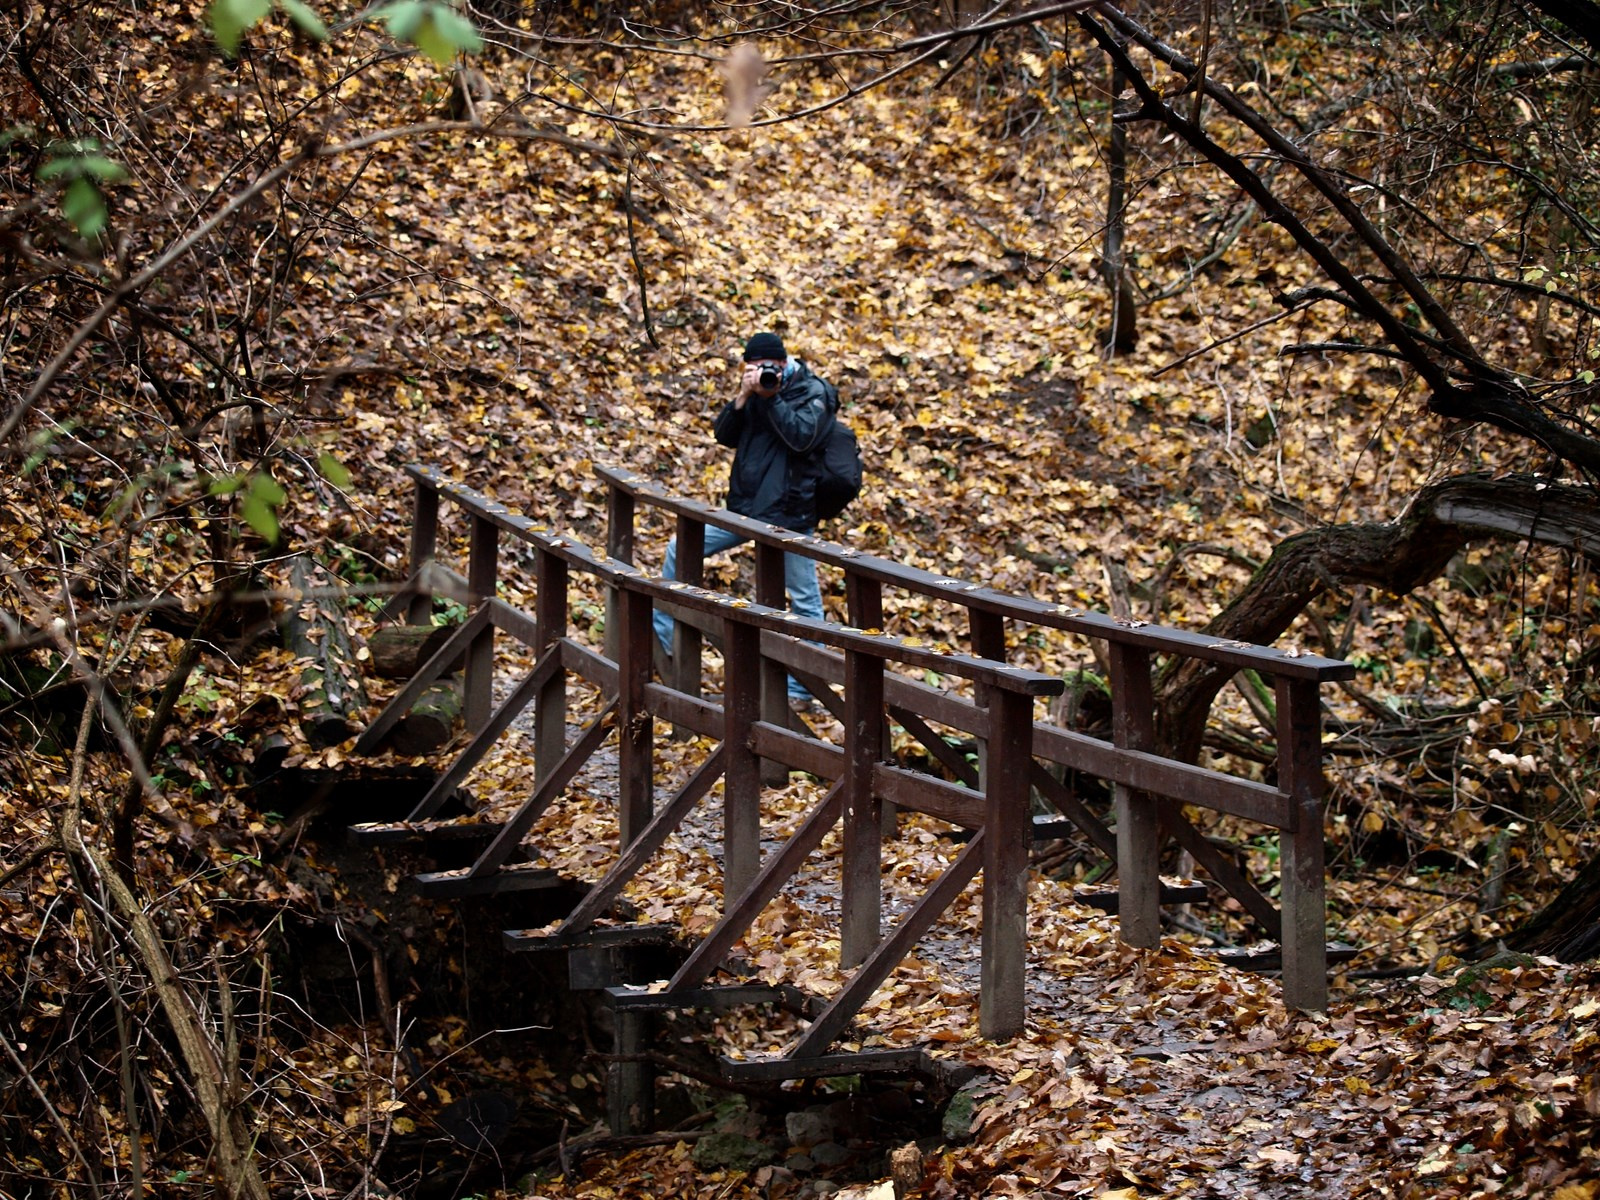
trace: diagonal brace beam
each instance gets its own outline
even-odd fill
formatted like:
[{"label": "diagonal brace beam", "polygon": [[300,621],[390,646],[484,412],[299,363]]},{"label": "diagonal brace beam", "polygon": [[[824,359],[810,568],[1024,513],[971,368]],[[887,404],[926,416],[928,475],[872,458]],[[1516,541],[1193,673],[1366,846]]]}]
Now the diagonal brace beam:
[{"label": "diagonal brace beam", "polygon": [[[407,819],[411,822],[433,816],[545,683],[553,677],[560,667],[559,646],[552,645],[477,733],[445,772],[438,778]],[[456,639],[452,638],[439,653],[444,654]]]},{"label": "diagonal brace beam", "polygon": [[618,860],[565,919],[554,937],[573,936],[586,930],[610,905],[623,888],[655,853],[723,773],[725,761],[724,745],[719,744],[666,806],[662,808],[634,841],[626,847]]},{"label": "diagonal brace beam", "polygon": [[769,858],[747,888],[708,935],[699,944],[669,982],[668,992],[697,986],[712,974],[755,919],[838,821],[842,810],[843,784],[835,783],[824,798],[780,850]]},{"label": "diagonal brace beam", "polygon": [[975,877],[983,861],[983,849],[987,829],[980,829],[923,897],[895,926],[815,1020],[785,1058],[796,1059],[820,1055],[834,1042],[873,993],[909,953],[919,939]]},{"label": "diagonal brace beam", "polygon": [[506,823],[467,874],[465,878],[476,878],[496,872],[505,863],[533,823],[538,819],[598,748],[613,727],[617,703],[614,697],[591,721],[557,765]]}]

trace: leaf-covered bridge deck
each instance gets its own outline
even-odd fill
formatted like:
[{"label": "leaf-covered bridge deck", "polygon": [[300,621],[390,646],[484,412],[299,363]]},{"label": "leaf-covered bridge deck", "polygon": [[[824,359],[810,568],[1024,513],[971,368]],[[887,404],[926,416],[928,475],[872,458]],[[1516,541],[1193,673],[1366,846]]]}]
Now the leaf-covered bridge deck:
[{"label": "leaf-covered bridge deck", "polygon": [[[466,662],[464,714],[473,739],[409,816],[406,829],[362,830],[369,840],[418,832],[531,704],[536,767],[533,791],[506,816],[471,867],[421,877],[424,889],[443,897],[552,885],[560,873],[526,858],[524,841],[607,740],[617,741],[618,858],[543,945],[578,945],[714,787],[722,787],[722,911],[662,991],[614,997],[622,1008],[707,1001],[709,981],[817,849],[839,828],[838,963],[851,970],[778,1063],[729,1071],[786,1075],[838,1072],[830,1048],[940,916],[959,904],[982,869],[977,945],[980,1033],[997,1041],[1016,1036],[1025,1026],[1031,792],[1038,790],[1118,862],[1121,937],[1130,944],[1159,945],[1162,886],[1156,871],[1164,832],[1172,832],[1271,932],[1281,932],[1288,1000],[1301,1008],[1319,1008],[1326,996],[1322,860],[1319,684],[1349,675],[1348,665],[1045,605],[910,568],[664,495],[624,472],[601,470],[610,490],[608,554],[603,558],[427,468],[413,467],[417,490],[412,589],[394,605],[420,616],[441,591],[472,605],[472,615],[391,702],[357,745],[369,753],[448,664]],[[1278,786],[1272,787],[1160,757],[1154,746],[1151,658],[1155,651],[1272,673],[1278,697]],[[1062,692],[1062,679],[1006,663],[1006,621],[1063,628],[1105,640],[1110,656],[1114,738],[1111,744],[1036,720],[1036,700]],[[884,932],[885,815],[912,812],[965,831],[967,839]],[[1194,828],[1173,801],[1251,818],[1282,831],[1283,916]],[[880,634],[885,585],[951,601],[967,611],[972,653]],[[782,610],[783,557],[792,551],[843,569],[851,626],[808,620]],[[705,525],[729,528],[757,543],[756,603],[701,588]],[[677,516],[681,580],[652,579],[630,565],[638,504],[656,504]],[[781,845],[762,857],[764,784],[784,782],[792,769],[831,781]],[[667,802],[656,808],[656,719],[714,744]],[[568,633],[569,588],[576,572],[608,588],[607,647],[591,648]],[[532,617],[496,598],[502,532],[533,548],[537,583]],[[792,672],[843,722],[838,744],[797,729],[783,696]],[[1042,763],[1109,778],[1117,787],[1115,836]],[[496,630],[510,634],[535,652],[536,662],[497,705],[493,698]],[[465,577],[436,563],[442,499],[469,516]],[[890,720],[911,734],[957,781],[890,763],[886,730]],[[667,684],[654,683],[652,611],[660,605],[680,618]],[[721,645],[723,695],[715,702],[701,696],[701,630]],[[568,744],[569,684],[583,680],[601,693],[597,710]],[[976,766],[952,750],[946,729],[981,747]],[[907,672],[960,680],[968,695],[922,683]],[[903,1066],[907,1053],[891,1051],[865,1059]]]}]

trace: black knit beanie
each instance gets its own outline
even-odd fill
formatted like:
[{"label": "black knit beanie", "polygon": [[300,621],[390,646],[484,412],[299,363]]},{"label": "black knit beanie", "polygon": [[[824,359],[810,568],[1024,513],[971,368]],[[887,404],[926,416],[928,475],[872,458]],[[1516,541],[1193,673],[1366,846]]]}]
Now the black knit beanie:
[{"label": "black knit beanie", "polygon": [[783,343],[779,336],[771,332],[759,332],[752,336],[746,344],[743,355],[744,362],[750,362],[760,360],[786,360],[787,356]]}]

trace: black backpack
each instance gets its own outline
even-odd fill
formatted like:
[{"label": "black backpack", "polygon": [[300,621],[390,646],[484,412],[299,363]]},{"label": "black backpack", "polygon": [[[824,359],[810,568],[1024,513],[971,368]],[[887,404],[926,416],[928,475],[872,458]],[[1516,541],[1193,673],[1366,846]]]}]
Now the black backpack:
[{"label": "black backpack", "polygon": [[860,493],[863,480],[863,467],[856,434],[835,416],[823,441],[812,453],[812,468],[817,474],[815,497],[817,520],[822,521],[838,516]]}]

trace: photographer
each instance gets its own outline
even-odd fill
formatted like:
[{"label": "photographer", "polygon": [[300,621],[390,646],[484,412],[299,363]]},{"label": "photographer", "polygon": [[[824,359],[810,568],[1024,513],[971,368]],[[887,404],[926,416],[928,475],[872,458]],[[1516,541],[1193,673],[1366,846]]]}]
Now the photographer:
[{"label": "photographer", "polygon": [[[815,492],[817,477],[811,454],[824,440],[838,405],[837,389],[814,374],[798,359],[791,360],[777,334],[763,331],[752,336],[745,347],[738,391],[716,416],[713,433],[718,443],[734,449],[726,507],[743,516],[809,534],[817,522]],[[798,615],[821,619],[823,611],[815,563],[806,557],[785,553],[785,581],[791,609]],[[749,540],[711,525],[705,529],[705,553],[708,557]],[[657,637],[670,655],[674,622],[671,617],[657,610],[653,618]],[[806,688],[791,676],[788,687],[791,704],[805,705],[811,702]],[[676,579],[676,539],[667,547],[663,577]]]}]

